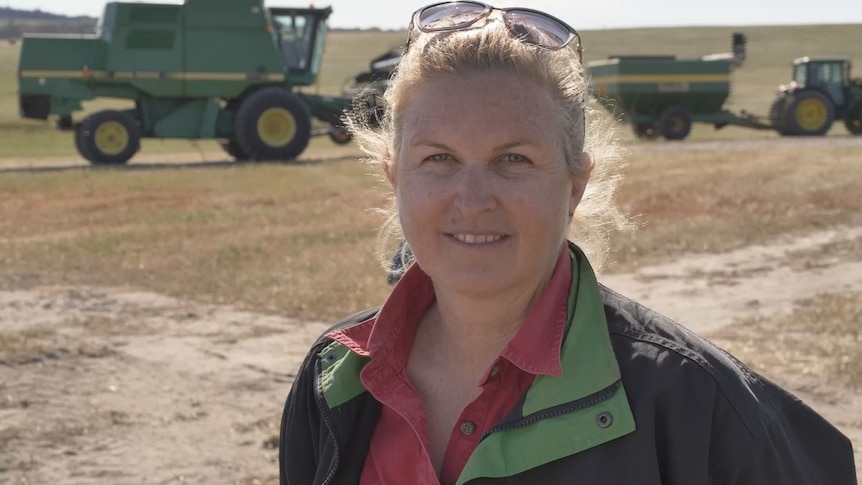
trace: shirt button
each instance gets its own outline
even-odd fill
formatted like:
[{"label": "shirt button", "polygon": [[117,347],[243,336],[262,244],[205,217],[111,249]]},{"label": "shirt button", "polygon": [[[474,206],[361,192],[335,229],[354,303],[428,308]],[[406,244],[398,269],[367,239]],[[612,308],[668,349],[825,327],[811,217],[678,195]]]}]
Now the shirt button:
[{"label": "shirt button", "polygon": [[500,369],[500,365],[498,364],[497,364],[493,366],[490,372],[490,377],[494,377],[499,373]]},{"label": "shirt button", "polygon": [[471,422],[464,422],[460,424],[460,429],[463,435],[469,436],[472,435],[475,431],[475,424]]}]

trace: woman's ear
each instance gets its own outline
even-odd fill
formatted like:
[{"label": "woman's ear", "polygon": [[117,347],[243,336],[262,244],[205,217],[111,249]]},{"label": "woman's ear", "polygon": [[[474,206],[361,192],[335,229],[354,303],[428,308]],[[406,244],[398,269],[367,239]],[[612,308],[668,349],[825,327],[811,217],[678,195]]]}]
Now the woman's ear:
[{"label": "woman's ear", "polygon": [[384,161],[383,166],[386,179],[389,183],[394,192],[396,187],[395,168],[394,163],[391,159],[387,157]]},{"label": "woman's ear", "polygon": [[580,203],[590,178],[593,167],[593,162],[589,154],[584,151],[581,155],[579,166],[581,168],[572,174],[572,191],[570,205],[569,209],[570,217],[574,212],[576,208]]}]

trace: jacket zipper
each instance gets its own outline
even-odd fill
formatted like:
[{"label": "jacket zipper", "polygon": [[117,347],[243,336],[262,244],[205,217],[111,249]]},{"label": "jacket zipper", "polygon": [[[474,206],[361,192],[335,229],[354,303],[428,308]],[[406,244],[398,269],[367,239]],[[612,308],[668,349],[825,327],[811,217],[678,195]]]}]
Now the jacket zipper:
[{"label": "jacket zipper", "polygon": [[480,441],[486,439],[491,433],[516,430],[533,424],[545,419],[553,418],[592,407],[608,400],[613,397],[621,385],[621,381],[617,380],[609,386],[586,397],[568,403],[544,410],[522,418],[506,423],[502,423],[496,426],[487,432],[481,437]]},{"label": "jacket zipper", "polygon": [[321,362],[318,358],[315,364],[315,401],[317,406],[331,439],[334,450],[333,457],[328,474],[325,479],[321,482],[321,485],[328,485],[334,477],[339,464],[339,451],[337,438],[335,435],[331,418],[329,414],[329,409],[323,401],[324,399],[320,390],[320,378],[322,374]]}]

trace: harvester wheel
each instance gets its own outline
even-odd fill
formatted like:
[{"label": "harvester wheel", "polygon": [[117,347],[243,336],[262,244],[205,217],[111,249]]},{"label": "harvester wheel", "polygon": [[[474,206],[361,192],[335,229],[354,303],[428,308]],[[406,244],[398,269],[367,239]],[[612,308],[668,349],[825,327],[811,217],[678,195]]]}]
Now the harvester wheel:
[{"label": "harvester wheel", "polygon": [[219,141],[219,144],[226,153],[237,161],[247,161],[249,158],[247,154],[243,152],[236,140],[232,139],[228,139],[230,140]]},{"label": "harvester wheel", "polygon": [[770,121],[772,125],[779,133],[783,135],[787,134],[785,120],[786,122],[786,117],[784,113],[785,103],[785,98],[780,95],[771,105],[769,115]]},{"label": "harvester wheel", "polygon": [[82,135],[81,124],[78,124],[75,128],[74,135],[74,139],[75,147],[79,154],[86,160],[91,163],[93,162],[91,158],[92,156],[89,152],[84,145],[82,141]]},{"label": "harvester wheel", "polygon": [[633,125],[633,130],[636,137],[651,140],[655,139],[659,137],[659,133],[655,124],[653,123],[649,123],[647,124],[639,124]]},{"label": "harvester wheel", "polygon": [[332,142],[339,145],[343,145],[352,142],[352,136],[350,132],[344,127],[336,126],[338,127],[332,127],[328,135]]},{"label": "harvester wheel", "polygon": [[235,133],[238,146],[251,160],[292,160],[299,156],[306,148],[311,138],[311,117],[309,109],[301,99],[291,92],[281,88],[266,88],[252,94],[242,103],[237,112]]},{"label": "harvester wheel", "polygon": [[862,135],[862,107],[857,112],[855,116],[848,116],[844,121],[845,125],[847,129],[851,134],[858,135]]},{"label": "harvester wheel", "polygon": [[684,108],[676,106],[667,107],[660,115],[657,124],[659,133],[668,140],[681,140],[687,137],[691,130],[692,124],[691,115]]},{"label": "harvester wheel", "polygon": [[76,132],[76,145],[80,154],[94,164],[124,164],[133,157],[140,147],[140,129],[136,120],[129,113],[111,110],[105,110],[91,115],[84,119]]},{"label": "harvester wheel", "polygon": [[833,123],[835,112],[833,104],[825,95],[816,91],[807,90],[794,93],[785,112],[785,126],[788,134],[803,136],[821,136],[827,133]]}]

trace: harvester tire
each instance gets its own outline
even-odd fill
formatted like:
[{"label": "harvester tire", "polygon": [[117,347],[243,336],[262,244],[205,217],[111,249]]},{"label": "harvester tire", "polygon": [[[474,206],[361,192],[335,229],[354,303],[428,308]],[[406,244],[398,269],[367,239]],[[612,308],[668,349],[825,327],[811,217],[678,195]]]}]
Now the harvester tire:
[{"label": "harvester tire", "polygon": [[306,148],[311,138],[311,115],[308,107],[299,97],[287,90],[280,88],[265,88],[250,95],[242,103],[237,112],[235,130],[238,148],[252,160],[274,160],[283,161],[296,159]]},{"label": "harvester tire", "polygon": [[787,134],[799,136],[822,136],[828,132],[834,120],[835,110],[831,100],[818,91],[806,90],[793,93],[785,111],[785,127]]},{"label": "harvester tire", "polygon": [[226,153],[237,161],[245,161],[249,160],[248,155],[244,152],[242,150],[236,140],[232,139],[227,140],[219,141],[219,144]]},{"label": "harvester tire", "polygon": [[862,135],[862,107],[856,112],[855,116],[849,115],[844,121],[846,127],[849,132],[854,135]]},{"label": "harvester tire", "polygon": [[782,96],[773,101],[770,107],[769,118],[773,128],[783,135],[787,134],[785,109],[785,98]]},{"label": "harvester tire", "polygon": [[671,106],[662,111],[657,122],[658,131],[665,139],[674,141],[683,139],[687,137],[691,131],[692,123],[691,116],[688,111],[681,107],[677,106]]},{"label": "harvester tire", "polygon": [[83,144],[82,141],[82,135],[81,124],[78,124],[75,128],[74,135],[74,139],[75,147],[78,152],[81,156],[83,158],[90,163],[93,163],[91,159],[92,156]]},{"label": "harvester tire", "polygon": [[136,119],[126,112],[111,110],[105,110],[93,114],[84,119],[76,131],[75,141],[77,149],[82,156],[93,164],[116,165],[124,164],[132,158],[140,148],[140,128]]}]

